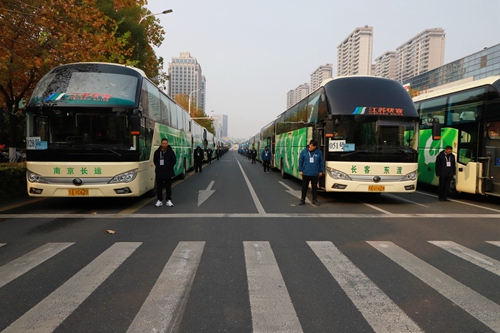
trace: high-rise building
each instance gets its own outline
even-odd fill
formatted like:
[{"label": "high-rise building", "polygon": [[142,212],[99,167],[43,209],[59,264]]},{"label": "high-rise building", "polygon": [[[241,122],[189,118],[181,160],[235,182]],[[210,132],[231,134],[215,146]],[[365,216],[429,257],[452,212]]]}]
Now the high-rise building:
[{"label": "high-rise building", "polygon": [[214,127],[216,134],[217,139],[228,137],[228,116],[223,114],[218,114],[220,115],[213,115],[212,117],[214,120]]},{"label": "high-rise building", "polygon": [[204,75],[203,77],[201,67],[196,58],[191,57],[190,52],[181,52],[179,57],[173,57],[171,63],[169,63],[169,74],[170,78],[168,86],[169,88],[169,95],[173,98],[179,94],[189,95],[196,108],[201,108],[204,113],[205,109],[206,81]]},{"label": "high-rise building", "polygon": [[312,92],[318,89],[323,81],[324,80],[332,77],[332,72],[333,68],[332,64],[328,64],[320,66],[309,76],[311,77],[310,84],[310,91]]},{"label": "high-rise building", "polygon": [[373,42],[373,27],[369,26],[365,26],[363,27],[358,27],[337,46],[338,51],[337,52],[337,76],[358,75],[371,75]]},{"label": "high-rise building", "polygon": [[423,73],[441,66],[444,64],[445,46],[445,33],[443,28],[436,28],[432,29],[427,29],[396,48],[396,80],[402,83],[406,82],[410,78],[414,77]]},{"label": "high-rise building", "polygon": [[396,79],[396,51],[388,51],[383,54],[375,59],[373,75],[386,78],[392,79]]},{"label": "high-rise building", "polygon": [[294,90],[290,90],[287,94],[287,109],[291,107],[307,96],[309,95],[309,84],[305,83],[300,85]]}]

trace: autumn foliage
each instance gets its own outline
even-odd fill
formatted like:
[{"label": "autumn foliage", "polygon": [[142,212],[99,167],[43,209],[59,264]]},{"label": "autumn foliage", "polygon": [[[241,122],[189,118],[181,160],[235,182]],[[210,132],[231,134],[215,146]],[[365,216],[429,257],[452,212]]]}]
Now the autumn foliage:
[{"label": "autumn foliage", "polygon": [[101,61],[134,65],[144,70],[148,76],[161,78],[160,67],[163,60],[157,58],[150,44],[159,46],[163,38],[161,34],[162,30],[153,17],[139,24],[140,18],[151,12],[144,7],[146,0],[1,0],[0,5],[0,106],[9,115],[11,127],[21,119],[15,119],[20,112],[20,102],[28,99],[40,78],[55,66],[68,63],[90,61]]}]

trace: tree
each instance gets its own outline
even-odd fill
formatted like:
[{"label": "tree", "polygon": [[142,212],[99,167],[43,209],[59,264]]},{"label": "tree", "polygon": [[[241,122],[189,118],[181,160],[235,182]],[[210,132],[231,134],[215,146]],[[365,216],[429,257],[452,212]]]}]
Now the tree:
[{"label": "tree", "polygon": [[191,118],[208,118],[206,119],[192,119],[196,122],[207,129],[210,132],[215,135],[215,130],[213,124],[213,120],[209,119],[208,115],[205,114],[201,108],[196,108],[194,101],[191,101],[191,108],[189,108],[189,96],[186,94],[178,94],[174,96],[174,100],[182,107],[186,110],[191,110]]},{"label": "tree", "polygon": [[[147,2],[143,0],[100,0],[97,4],[99,9],[106,15],[113,19],[114,22],[118,22],[118,26],[116,30],[116,36],[126,36],[126,47],[133,50],[132,54],[127,58],[133,65],[143,70],[150,79],[158,85],[165,87],[167,79],[167,74],[162,71],[164,62],[162,57],[157,57],[152,46],[159,47],[164,39],[165,32],[158,23],[158,19],[154,16],[146,16],[152,13],[144,7]],[[108,27],[109,31],[112,31],[113,27]],[[146,18],[141,22],[142,17]]]},{"label": "tree", "polygon": [[116,22],[105,15],[96,7],[94,0],[3,0],[0,5],[0,74],[0,105],[5,107],[10,129],[9,145],[14,148],[17,144],[15,134],[19,129],[22,117],[22,103],[31,93],[39,79],[52,68],[60,64],[85,61],[104,61],[120,63],[125,63],[134,50],[126,44],[130,34],[117,34],[118,26]]}]

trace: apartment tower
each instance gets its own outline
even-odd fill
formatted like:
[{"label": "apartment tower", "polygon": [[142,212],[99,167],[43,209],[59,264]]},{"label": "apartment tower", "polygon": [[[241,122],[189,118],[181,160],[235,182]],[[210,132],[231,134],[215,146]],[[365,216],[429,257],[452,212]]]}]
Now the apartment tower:
[{"label": "apartment tower", "polygon": [[373,75],[386,78],[392,79],[396,79],[396,51],[388,51],[383,54],[375,59]]},{"label": "apartment tower", "polygon": [[441,66],[444,64],[445,46],[445,33],[443,28],[436,28],[432,29],[427,29],[396,48],[396,80],[402,83],[406,82],[410,78],[414,77],[423,73]]},{"label": "apartment tower", "polygon": [[310,87],[309,89],[309,84],[305,83],[300,85],[294,90],[290,90],[287,94],[287,109],[298,103],[298,102],[304,98],[309,95]]},{"label": "apartment tower", "polygon": [[369,26],[365,26],[363,27],[358,27],[337,46],[338,51],[337,58],[338,63],[337,68],[337,76],[358,75],[371,75],[373,42],[373,27]]},{"label": "apartment tower", "polygon": [[171,63],[169,63],[169,74],[170,78],[168,86],[169,90],[169,95],[173,98],[179,94],[187,95],[191,98],[191,102],[195,104],[195,108],[201,108],[205,112],[206,79],[202,74],[202,69],[196,58],[191,57],[190,52],[181,52],[179,57],[173,57]]},{"label": "apartment tower", "polygon": [[310,75],[311,80],[310,81],[310,91],[312,92],[318,89],[323,81],[324,80],[332,77],[332,72],[333,68],[332,64],[328,64],[320,66]]}]

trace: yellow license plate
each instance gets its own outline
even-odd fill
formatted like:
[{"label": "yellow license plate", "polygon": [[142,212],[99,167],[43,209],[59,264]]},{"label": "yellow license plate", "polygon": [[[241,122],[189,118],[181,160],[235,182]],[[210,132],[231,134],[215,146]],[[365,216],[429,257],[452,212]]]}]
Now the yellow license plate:
[{"label": "yellow license plate", "polygon": [[68,196],[88,196],[89,194],[89,189],[68,189]]},{"label": "yellow license plate", "polygon": [[385,186],[377,185],[369,185],[368,187],[368,191],[380,192],[384,192],[385,190]]}]

